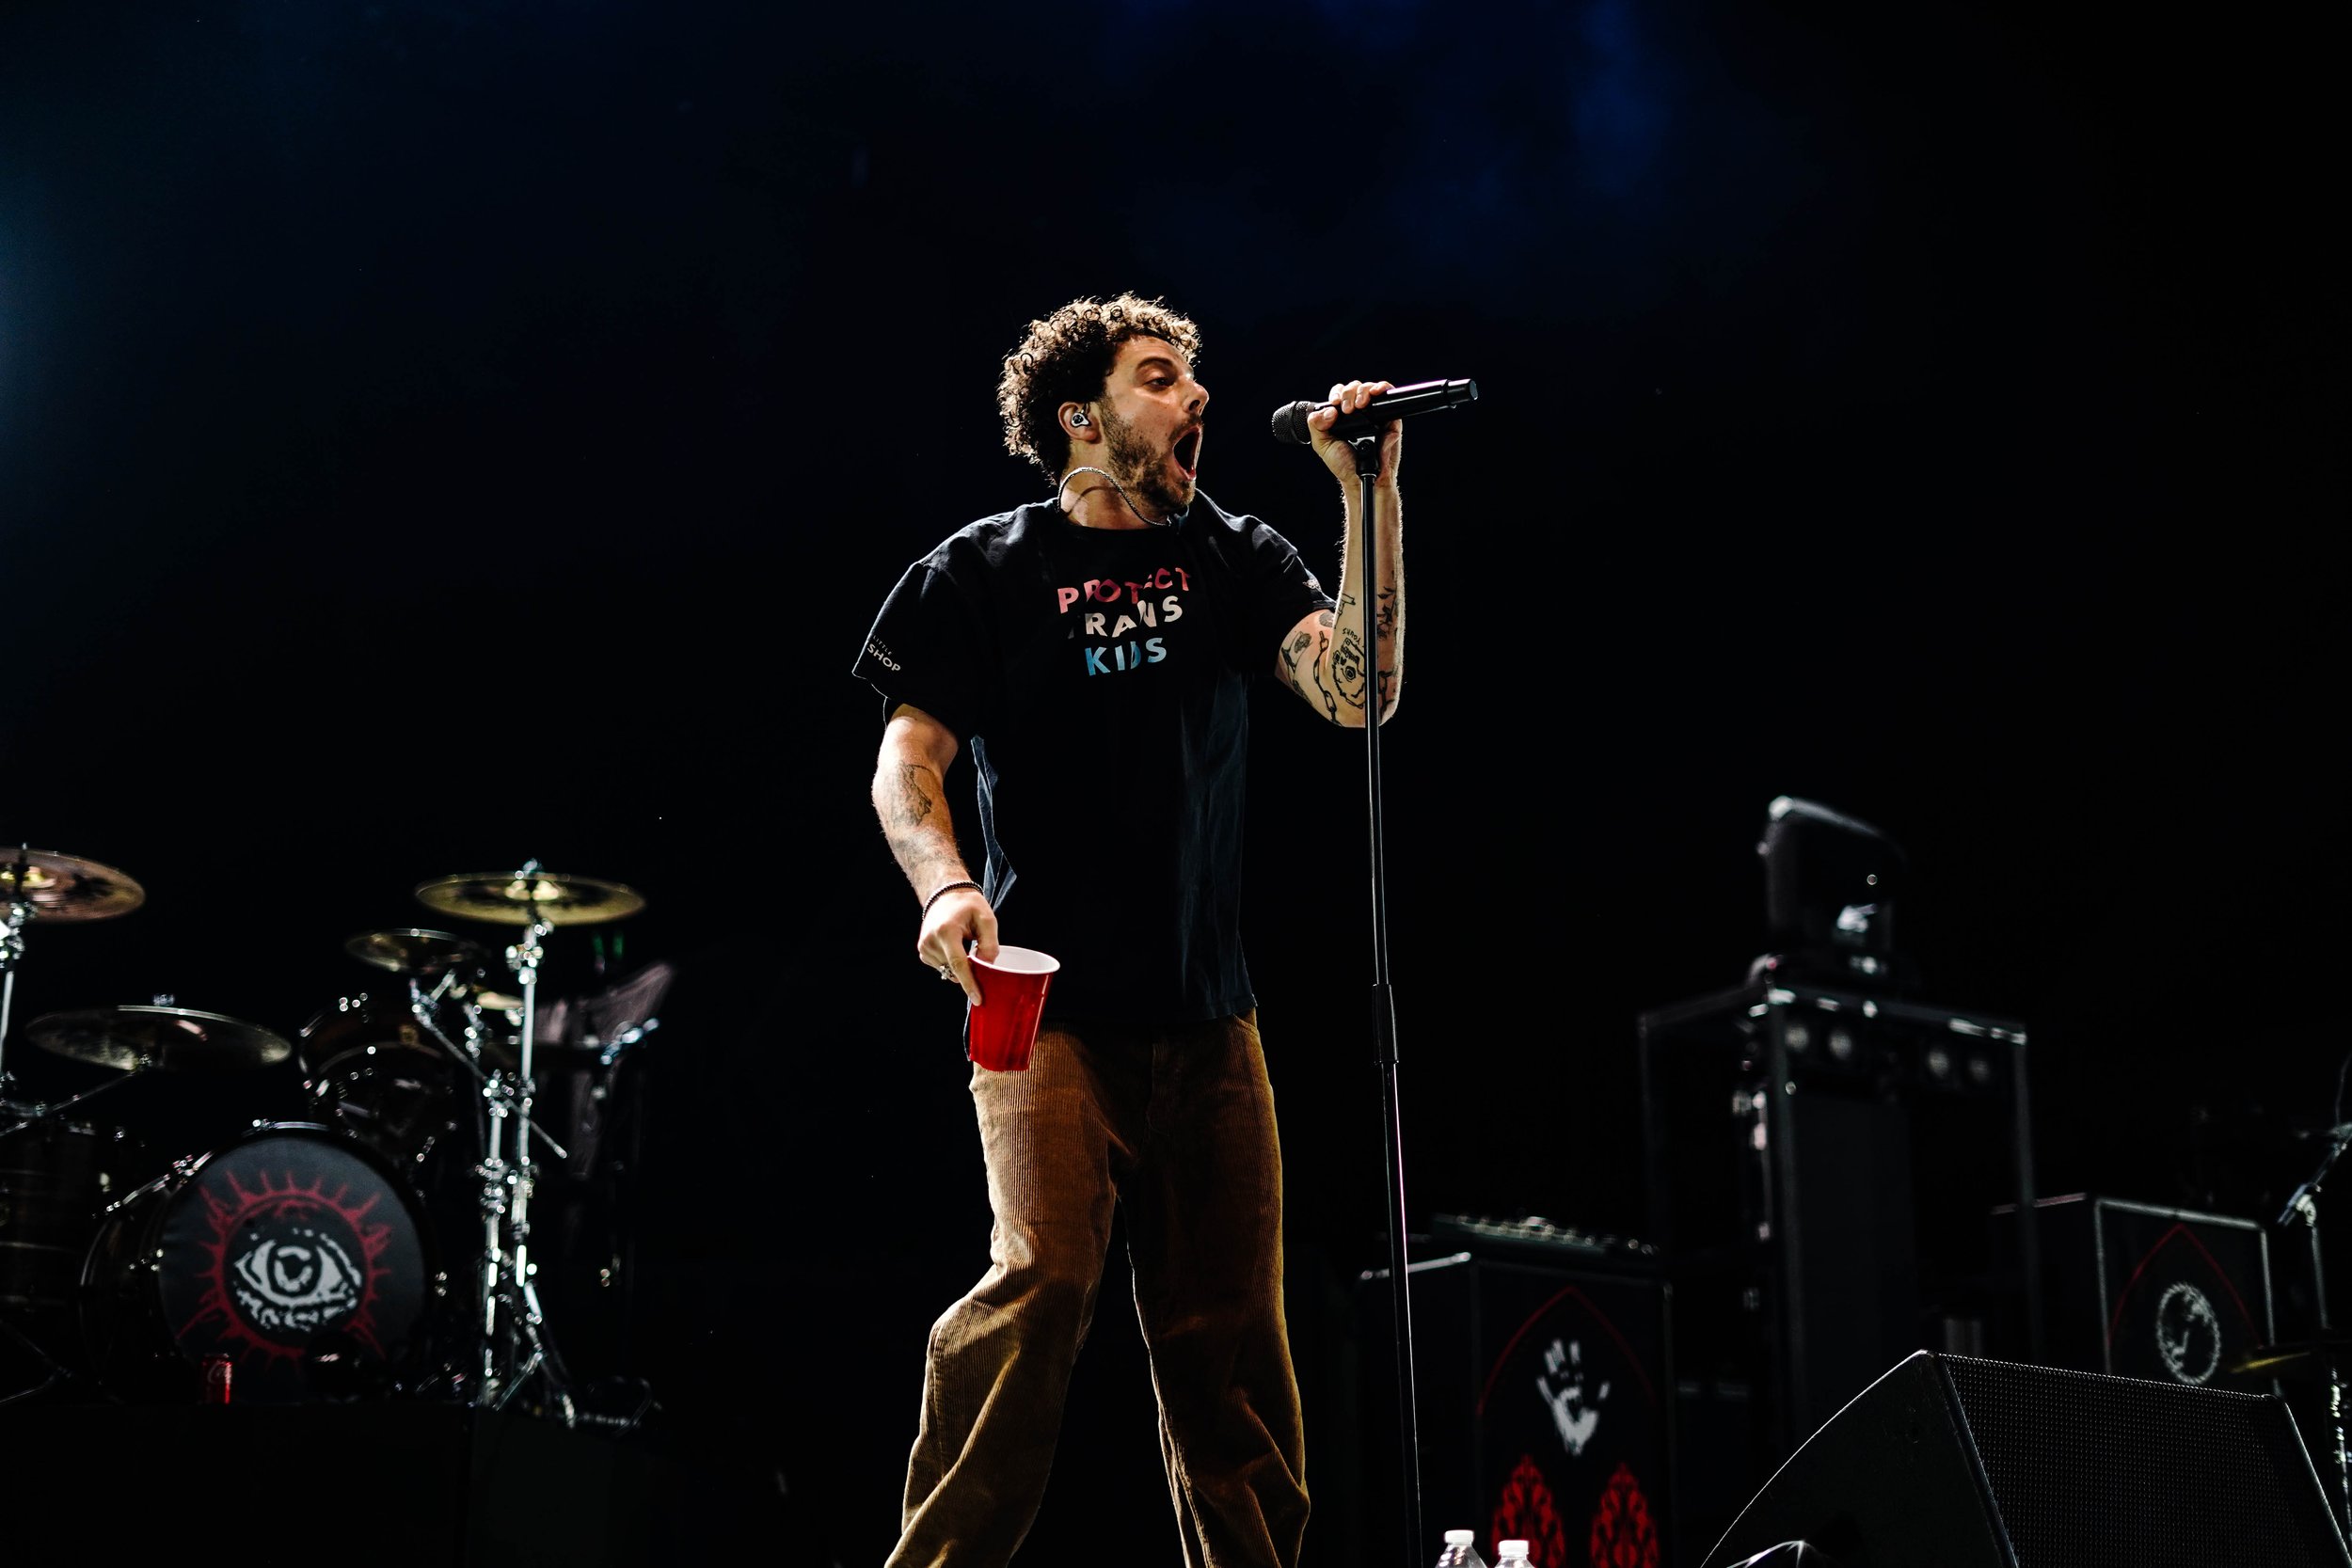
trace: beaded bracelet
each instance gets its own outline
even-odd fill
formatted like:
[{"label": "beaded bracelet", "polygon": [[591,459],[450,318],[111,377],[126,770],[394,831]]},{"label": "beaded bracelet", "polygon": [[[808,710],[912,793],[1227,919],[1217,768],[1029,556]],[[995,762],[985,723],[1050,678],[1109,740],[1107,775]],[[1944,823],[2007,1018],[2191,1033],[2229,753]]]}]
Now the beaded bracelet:
[{"label": "beaded bracelet", "polygon": [[924,902],[921,912],[926,916],[930,909],[939,897],[953,890],[969,888],[977,891],[983,891],[977,882],[966,879],[949,881],[934,891]]}]

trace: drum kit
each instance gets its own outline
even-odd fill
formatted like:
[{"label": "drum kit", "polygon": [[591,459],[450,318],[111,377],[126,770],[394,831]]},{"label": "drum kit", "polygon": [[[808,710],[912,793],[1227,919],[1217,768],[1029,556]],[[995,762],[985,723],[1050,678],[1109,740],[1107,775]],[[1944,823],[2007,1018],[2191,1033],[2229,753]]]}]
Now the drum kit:
[{"label": "drum kit", "polygon": [[[0,858],[0,1339],[33,1358],[29,1386],[0,1386],[0,1403],[65,1384],[112,1399],[301,1402],[408,1397],[533,1411],[570,1422],[612,1418],[583,1410],[550,1332],[532,1258],[532,1205],[543,1158],[573,1163],[579,1120],[551,1127],[534,1114],[549,1021],[539,996],[547,939],[559,927],[619,921],[644,908],[643,896],[620,883],[541,869],[439,878],[414,888],[416,901],[440,916],[508,929],[502,953],[451,931],[418,927],[367,931],[343,943],[347,955],[393,979],[395,994],[343,996],[290,1037],[231,1017],[158,1003],[44,1013],[11,1033],[16,979],[33,927],[110,919],[140,908],[146,894],[129,876],[90,860],[24,847]],[[292,1060],[298,1064],[315,1119],[257,1122],[227,1144],[174,1159],[146,1180],[136,1137],[92,1117],[90,1102],[142,1076],[238,1073]],[[598,1102],[623,1053],[653,1030],[662,985],[635,987],[631,1008],[553,1006],[591,1028],[555,1031],[569,1058],[582,1044]],[[6,1052],[19,1042],[107,1073],[97,1085],[50,1104],[14,1099]]]}]

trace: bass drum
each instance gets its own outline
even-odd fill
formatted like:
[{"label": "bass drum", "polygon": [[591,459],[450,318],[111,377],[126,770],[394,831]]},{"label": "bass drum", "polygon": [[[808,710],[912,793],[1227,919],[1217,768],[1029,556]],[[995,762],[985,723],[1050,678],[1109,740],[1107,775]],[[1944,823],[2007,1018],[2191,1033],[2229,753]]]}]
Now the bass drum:
[{"label": "bass drum", "polygon": [[234,1402],[297,1403],[386,1393],[424,1370],[440,1288],[430,1241],[414,1198],[389,1161],[345,1132],[310,1123],[261,1124],[238,1140],[147,1185],[110,1211],[89,1248],[83,1273],[83,1331],[94,1371],[106,1386],[132,1397],[195,1398],[211,1357],[229,1358]]}]

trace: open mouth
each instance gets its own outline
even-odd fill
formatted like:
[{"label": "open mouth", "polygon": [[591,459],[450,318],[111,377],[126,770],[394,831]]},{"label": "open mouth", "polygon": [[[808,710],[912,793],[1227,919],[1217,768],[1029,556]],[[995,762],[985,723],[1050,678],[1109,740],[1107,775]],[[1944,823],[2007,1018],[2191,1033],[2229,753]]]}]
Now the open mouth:
[{"label": "open mouth", "polygon": [[1188,479],[1197,476],[1200,451],[1203,434],[1201,427],[1196,425],[1176,440],[1172,450],[1172,454],[1177,464]]}]

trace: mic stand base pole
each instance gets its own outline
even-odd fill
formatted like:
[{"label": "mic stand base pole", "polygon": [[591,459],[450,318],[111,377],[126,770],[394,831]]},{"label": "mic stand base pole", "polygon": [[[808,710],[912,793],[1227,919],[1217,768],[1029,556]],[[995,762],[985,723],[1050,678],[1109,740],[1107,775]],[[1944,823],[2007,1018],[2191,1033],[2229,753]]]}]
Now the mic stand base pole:
[{"label": "mic stand base pole", "polygon": [[1362,531],[1360,603],[1366,632],[1365,741],[1374,972],[1373,1001],[1374,1053],[1380,1079],[1391,1298],[1404,1532],[1402,1561],[1406,1568],[1419,1568],[1423,1552],[1417,1405],[1414,1375],[1401,1119],[1399,1112],[1397,1036],[1390,968],[1386,906],[1380,720],[1386,698],[1378,647],[1378,548],[1375,483],[1379,472],[1381,437],[1375,434],[1349,439],[1359,484],[1358,518]]},{"label": "mic stand base pole", "polygon": [[[2340,1124],[2331,1130],[2329,1146],[2314,1172],[2291,1196],[2273,1225],[2281,1228],[2300,1219],[2312,1231],[2318,1328],[2324,1339],[2330,1331],[2324,1274],[2318,1248],[2318,1196],[2335,1164],[2352,1145],[2352,1130]],[[2345,1388],[2339,1353],[2332,1346],[2325,1350],[2328,1376],[2329,1429],[2338,1491],[2332,1506],[2348,1539],[2352,1539],[2352,1446],[2347,1445],[2344,1418]]]}]

